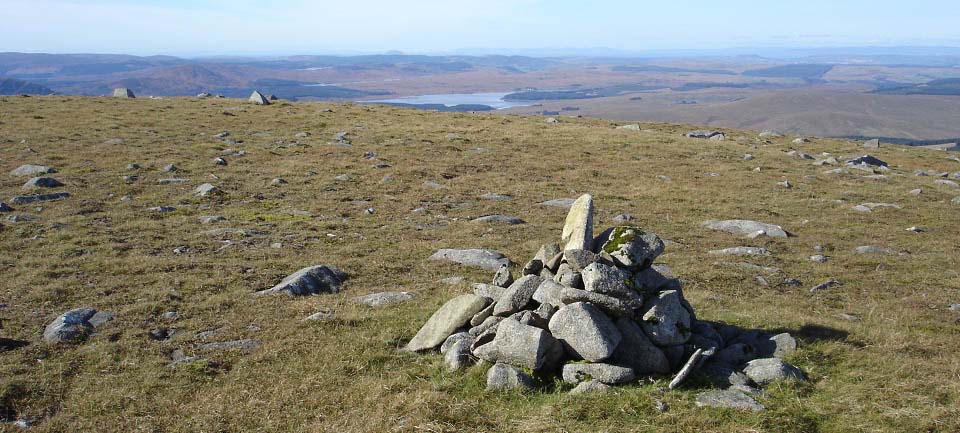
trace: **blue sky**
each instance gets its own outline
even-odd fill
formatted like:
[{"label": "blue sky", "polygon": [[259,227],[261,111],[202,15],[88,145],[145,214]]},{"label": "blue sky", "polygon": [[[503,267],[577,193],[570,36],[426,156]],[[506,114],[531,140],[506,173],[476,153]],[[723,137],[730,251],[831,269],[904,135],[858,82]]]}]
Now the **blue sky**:
[{"label": "blue sky", "polygon": [[189,55],[230,54],[368,53],[395,50],[414,53],[442,53],[464,48],[510,49],[606,47],[630,51],[677,49],[714,49],[736,47],[782,47],[923,45],[960,46],[960,0],[894,0],[807,0],[799,1],[763,0],[578,1],[564,0],[419,0],[261,1],[241,0],[2,0],[3,23],[0,27],[0,51],[49,52],[84,52]]}]

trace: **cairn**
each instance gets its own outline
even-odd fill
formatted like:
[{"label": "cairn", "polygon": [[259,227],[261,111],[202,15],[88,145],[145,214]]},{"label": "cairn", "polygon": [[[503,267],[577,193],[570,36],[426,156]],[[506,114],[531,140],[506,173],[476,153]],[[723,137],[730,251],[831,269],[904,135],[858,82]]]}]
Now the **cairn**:
[{"label": "cairn", "polygon": [[[565,382],[578,386],[571,393],[604,390],[649,376],[673,377],[668,388],[672,390],[698,369],[720,387],[734,393],[732,401],[740,402],[773,380],[785,378],[804,379],[802,372],[778,358],[796,349],[796,341],[788,334],[771,335],[759,330],[745,330],[726,324],[697,320],[693,307],[685,300],[680,280],[674,277],[668,267],[653,263],[666,247],[657,235],[631,225],[620,225],[593,236],[593,198],[584,194],[572,204],[562,231],[561,242],[543,245],[515,280],[506,264],[496,272],[491,284],[473,284],[474,293],[460,296],[440,307],[405,348],[418,353],[439,348],[450,370],[459,370],[482,360],[492,364],[487,375],[488,390],[533,388],[534,378],[559,373]],[[727,400],[712,394],[704,397],[704,406]]]}]

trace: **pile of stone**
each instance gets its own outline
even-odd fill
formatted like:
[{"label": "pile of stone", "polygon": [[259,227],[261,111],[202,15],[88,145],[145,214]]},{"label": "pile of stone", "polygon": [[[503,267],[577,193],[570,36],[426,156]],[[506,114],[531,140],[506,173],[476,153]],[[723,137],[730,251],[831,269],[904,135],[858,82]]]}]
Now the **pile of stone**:
[{"label": "pile of stone", "polygon": [[724,390],[703,396],[703,404],[755,409],[759,406],[750,395],[761,394],[761,387],[782,378],[803,379],[804,373],[779,358],[796,349],[796,341],[788,334],[771,335],[758,330],[744,330],[729,325],[698,320],[692,306],[684,299],[681,283],[666,266],[653,264],[666,245],[658,236],[631,225],[619,225],[593,237],[593,199],[585,194],[572,204],[563,228],[560,244],[545,244],[523,268],[521,277],[514,279],[505,257],[491,284],[474,284],[474,293],[453,298],[440,308],[408,343],[405,350],[423,352],[439,349],[451,371],[465,368],[482,360],[492,365],[487,372],[487,390],[534,388],[534,377],[546,378],[558,372],[565,382],[576,386],[571,393],[605,390],[650,376],[672,378],[669,389],[677,387],[696,370]]}]

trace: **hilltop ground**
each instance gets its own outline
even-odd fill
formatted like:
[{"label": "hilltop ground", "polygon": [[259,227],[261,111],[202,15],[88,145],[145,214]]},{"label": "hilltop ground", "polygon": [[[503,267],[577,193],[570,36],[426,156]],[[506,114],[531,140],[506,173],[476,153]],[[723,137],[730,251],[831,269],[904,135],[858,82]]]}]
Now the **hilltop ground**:
[{"label": "hilltop ground", "polygon": [[[960,232],[956,224],[958,189],[913,174],[915,170],[960,171],[960,164],[944,152],[888,146],[869,152],[892,165],[885,179],[864,178],[861,170],[837,175],[785,152],[795,149],[815,156],[827,151],[839,159],[864,154],[858,143],[819,139],[792,145],[792,136],[761,141],[755,132],[727,131],[726,142],[682,138],[690,126],[643,123],[643,131],[621,130],[609,121],[564,118],[552,125],[542,118],[497,114],[445,114],[386,107],[300,103],[258,107],[236,100],[67,98],[55,97],[0,97],[0,189],[3,199],[21,194],[24,180],[6,173],[25,163],[53,165],[71,198],[39,205],[14,205],[16,214],[36,214],[37,221],[1,221],[0,242],[2,337],[27,341],[30,345],[0,353],[0,416],[39,418],[30,431],[147,432],[353,431],[818,432],[954,432],[960,430],[960,313],[946,307],[960,301]],[[593,193],[601,229],[617,214],[632,213],[636,223],[672,241],[661,259],[683,280],[685,293],[701,318],[748,327],[792,332],[802,345],[788,360],[805,371],[811,381],[772,386],[760,414],[697,408],[693,397],[708,385],[698,380],[665,395],[655,393],[669,378],[622,387],[607,395],[570,397],[555,383],[527,395],[484,393],[483,368],[448,374],[439,355],[415,355],[398,351],[441,303],[471,288],[438,282],[451,275],[486,283],[491,273],[425,260],[438,248],[491,247],[521,263],[558,236],[566,211],[538,205],[539,201]],[[317,264],[337,265],[352,276],[340,294],[298,298],[253,296],[299,268]],[[117,314],[84,344],[58,346],[42,342],[43,327],[64,311],[85,305]],[[766,276],[771,286],[758,285],[754,271],[717,265],[708,250],[743,245],[768,247],[775,255],[749,261],[783,270]],[[743,239],[701,227],[706,219],[748,218],[780,225],[796,236],[785,239]],[[356,296],[386,290],[415,291],[415,300],[377,310],[357,305]],[[245,338],[261,342],[255,350],[201,351],[199,344]],[[517,226],[468,222],[487,213],[514,215],[528,222]],[[167,369],[176,348],[208,359]],[[864,202],[893,202],[902,208],[861,213],[850,209]],[[226,191],[220,196],[199,199],[192,190],[207,181]],[[854,248],[865,244],[886,247],[902,254],[857,255]],[[305,323],[302,318],[322,310],[335,312],[337,320]],[[175,331],[167,341],[153,341],[147,333],[160,327]],[[832,278],[844,284],[811,294],[808,289]],[[810,262],[816,245],[826,246],[827,263]],[[352,147],[329,144],[340,131],[348,132]],[[158,185],[158,178],[189,178],[183,185]],[[222,215],[227,220],[204,226],[199,216]],[[489,192],[512,195],[505,201],[479,199]],[[655,398],[670,406],[664,414],[654,409]],[[167,214],[147,210],[159,206],[177,207]],[[779,285],[786,278],[799,279],[802,286]],[[171,162],[182,171],[160,173]],[[213,164],[217,155],[229,161],[225,167]],[[179,312],[176,321],[162,318],[169,311]],[[128,184],[121,176],[140,176]]]}]

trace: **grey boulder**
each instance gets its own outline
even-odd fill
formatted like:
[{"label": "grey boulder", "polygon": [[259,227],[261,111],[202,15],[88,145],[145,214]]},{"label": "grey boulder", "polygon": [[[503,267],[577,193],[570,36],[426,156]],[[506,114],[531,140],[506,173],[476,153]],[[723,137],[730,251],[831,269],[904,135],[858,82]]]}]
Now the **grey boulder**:
[{"label": "grey boulder", "polygon": [[493,311],[493,315],[502,317],[511,315],[523,309],[531,300],[535,292],[542,281],[541,277],[534,275],[525,275],[511,284],[498,299]]},{"label": "grey boulder", "polygon": [[323,265],[318,265],[301,269],[285,278],[278,284],[271,288],[257,292],[258,295],[270,294],[274,293],[285,292],[291,295],[303,296],[304,295],[314,295],[324,293],[338,293],[343,282],[348,278],[346,273],[336,268]]},{"label": "grey boulder", "polygon": [[416,294],[410,292],[396,291],[390,291],[386,292],[382,292],[365,295],[356,298],[357,302],[368,307],[377,308],[405,302],[415,298]]},{"label": "grey boulder", "polygon": [[54,173],[58,172],[54,168],[46,166],[37,165],[29,164],[24,164],[8,173],[12,176],[20,177],[29,176],[34,176]]},{"label": "grey boulder", "polygon": [[66,312],[59,316],[45,328],[43,335],[44,340],[55,343],[64,342],[78,342],[87,338],[94,331],[94,326],[90,321],[98,311],[90,307],[83,307]]},{"label": "grey boulder", "polygon": [[637,375],[654,374],[665,374],[671,370],[670,362],[662,350],[654,345],[646,335],[638,324],[632,320],[624,318],[618,318],[615,325],[623,338],[609,361],[615,364],[630,367]]},{"label": "grey boulder", "polygon": [[641,326],[653,343],[659,346],[671,346],[685,343],[691,335],[691,316],[689,311],[683,306],[680,291],[671,290],[662,292],[655,297],[647,301],[643,309]]},{"label": "grey boulder", "polygon": [[57,180],[51,177],[34,177],[29,180],[23,185],[22,189],[45,188],[52,188],[64,186],[64,184]]},{"label": "grey boulder", "polygon": [[704,223],[704,226],[709,229],[726,232],[735,235],[742,236],[765,235],[771,237],[785,238],[789,236],[786,231],[780,226],[751,220],[711,220]]},{"label": "grey boulder", "polygon": [[504,215],[496,214],[494,215],[488,215],[476,218],[472,220],[472,222],[479,223],[502,223],[512,225],[518,225],[526,223],[521,219],[516,217]]},{"label": "grey boulder", "polygon": [[562,307],[554,314],[549,323],[548,327],[553,336],[560,340],[571,354],[577,358],[593,362],[603,361],[611,356],[620,342],[622,337],[616,326],[602,311],[592,304],[579,302]]},{"label": "grey boulder", "polygon": [[564,365],[562,371],[562,377],[565,382],[572,384],[576,384],[586,381],[595,380],[605,384],[612,385],[627,383],[633,381],[636,377],[632,368],[602,363],[591,363],[587,364],[577,363],[571,363]]},{"label": "grey boulder", "polygon": [[487,373],[487,391],[496,391],[529,390],[533,388],[533,380],[528,374],[513,366],[505,364],[499,363],[489,369]]},{"label": "grey boulder", "polygon": [[615,266],[610,266],[599,263],[592,263],[584,268],[581,273],[584,289],[589,292],[597,293],[626,299],[635,298],[637,295],[627,284],[631,277],[628,273]]},{"label": "grey boulder", "polygon": [[507,318],[500,322],[492,341],[477,346],[472,350],[475,356],[493,363],[504,363],[533,370],[553,370],[563,355],[563,347],[554,337],[542,329],[523,324],[512,318]]},{"label": "grey boulder", "polygon": [[471,294],[465,294],[449,301],[434,313],[407,345],[405,349],[413,352],[431,349],[441,345],[454,331],[468,323],[471,318],[486,307],[488,303],[488,299]]},{"label": "grey boulder", "polygon": [[453,249],[441,249],[430,256],[429,260],[447,261],[451,261],[465,266],[476,267],[488,270],[495,271],[504,265],[510,266],[511,262],[502,254],[496,251],[481,249],[465,249],[461,250]]},{"label": "grey boulder", "polygon": [[763,358],[750,361],[744,369],[744,373],[755,383],[761,386],[765,386],[777,380],[788,379],[805,380],[805,376],[801,370],[794,366],[778,358]]},{"label": "grey boulder", "polygon": [[634,226],[619,226],[612,229],[602,246],[601,250],[609,254],[618,265],[630,269],[640,269],[649,267],[658,256],[663,253],[665,247],[663,242],[657,235],[646,232]]}]

